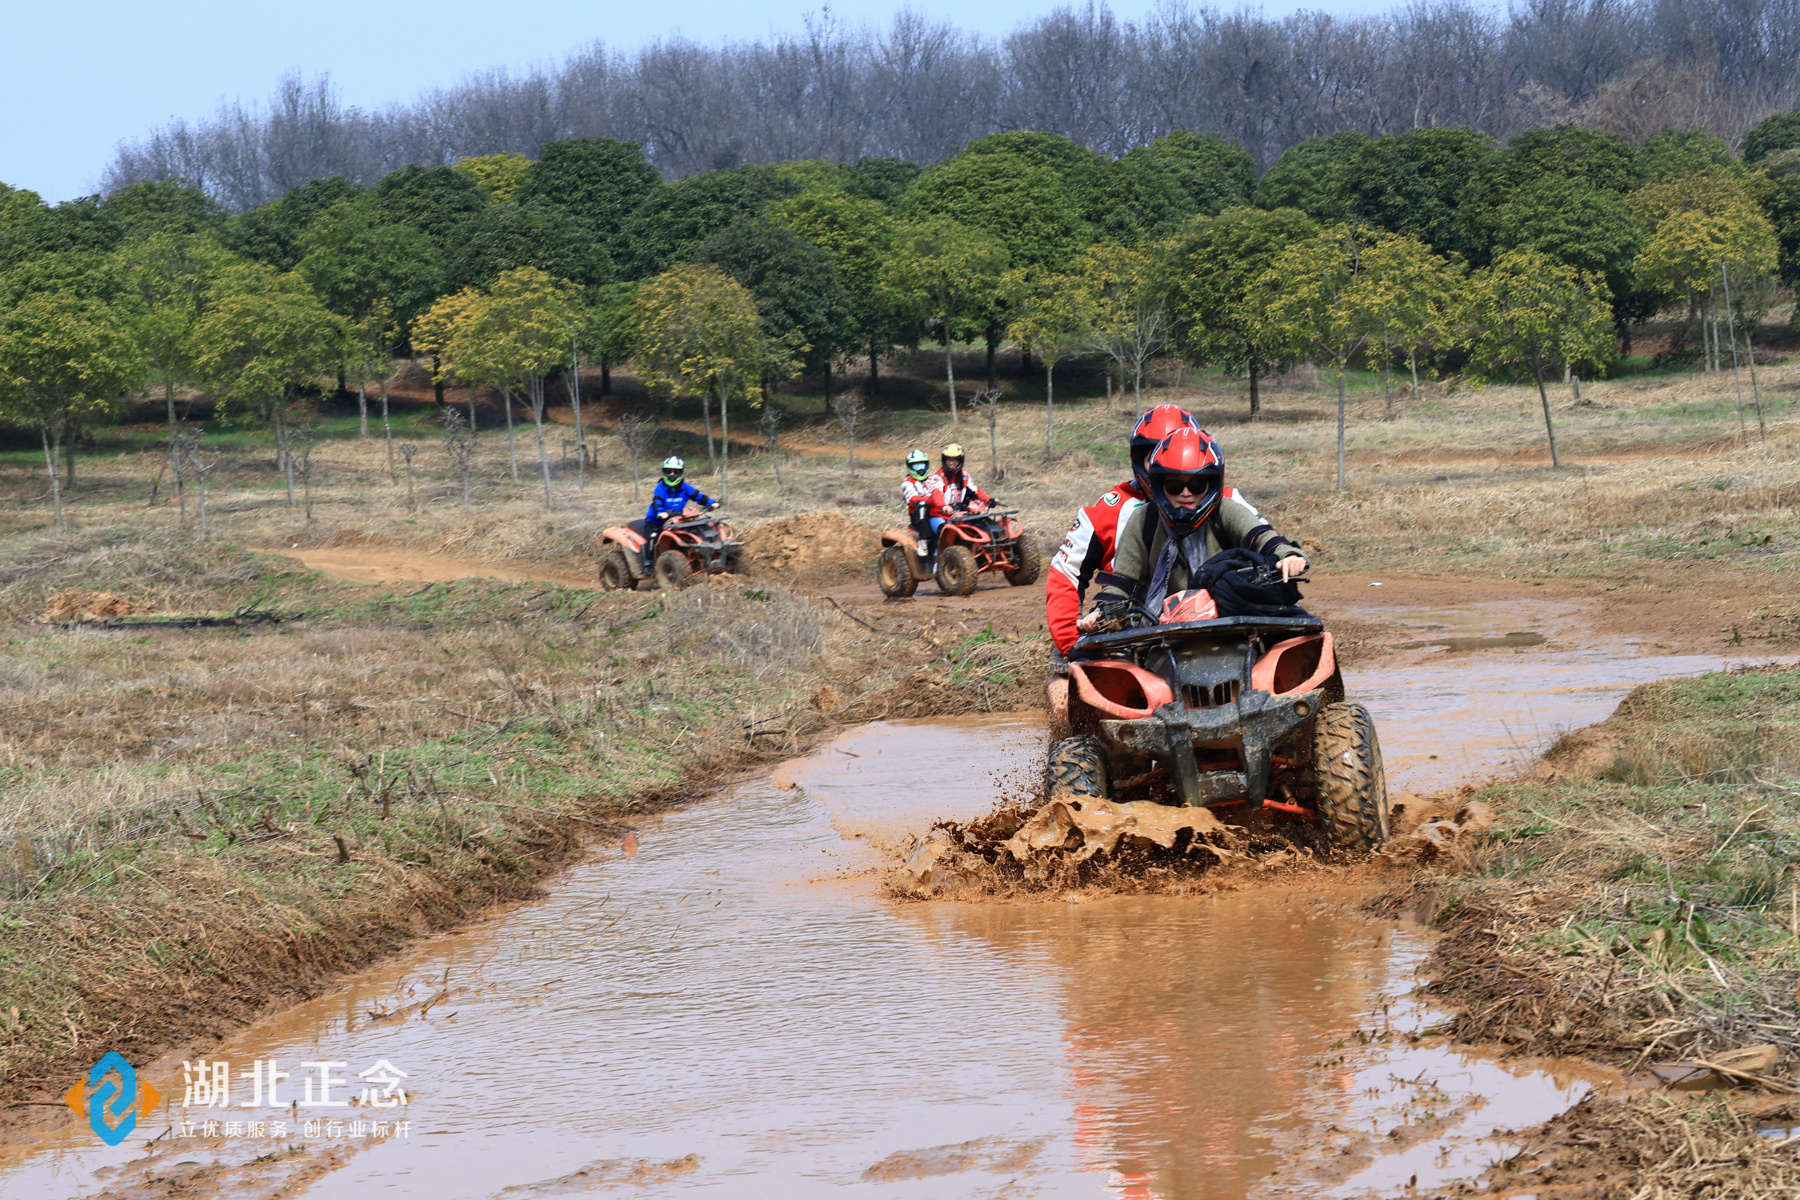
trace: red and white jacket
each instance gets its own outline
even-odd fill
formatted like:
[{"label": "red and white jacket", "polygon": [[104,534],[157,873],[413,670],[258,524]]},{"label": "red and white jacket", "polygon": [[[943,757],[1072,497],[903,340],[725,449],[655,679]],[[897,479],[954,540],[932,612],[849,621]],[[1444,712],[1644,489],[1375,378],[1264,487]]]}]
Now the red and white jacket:
[{"label": "red and white jacket", "polygon": [[1086,587],[1097,571],[1111,569],[1118,533],[1133,512],[1146,501],[1135,480],[1127,480],[1102,496],[1099,501],[1080,510],[1052,561],[1046,584],[1047,627],[1058,651],[1066,655],[1080,635],[1076,628]]},{"label": "red and white jacket", "polygon": [[934,496],[936,475],[929,476],[923,480],[914,478],[910,474],[903,479],[901,487],[903,500],[909,521],[933,514],[943,506],[941,496]]},{"label": "red and white jacket", "polygon": [[979,500],[985,503],[991,503],[992,498],[980,489],[966,469],[958,473],[954,480],[948,477],[941,467],[927,478],[926,487],[936,493],[934,505],[927,514],[934,517],[943,517],[948,515],[946,510],[963,508],[970,500]]}]

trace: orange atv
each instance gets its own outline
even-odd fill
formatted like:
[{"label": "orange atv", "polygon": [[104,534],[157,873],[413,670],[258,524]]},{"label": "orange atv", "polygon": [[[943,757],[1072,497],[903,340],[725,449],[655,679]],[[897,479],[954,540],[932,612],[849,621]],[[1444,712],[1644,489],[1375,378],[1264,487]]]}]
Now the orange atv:
[{"label": "orange atv", "polygon": [[1012,586],[1031,585],[1040,577],[1040,558],[1013,510],[984,509],[978,503],[967,512],[949,517],[939,531],[936,563],[920,554],[920,535],[908,525],[891,528],[882,535],[882,547],[877,564],[877,580],[882,593],[891,598],[910,597],[920,582],[934,577],[942,594],[964,597],[974,591],[981,571],[1002,571]]},{"label": "orange atv", "polygon": [[742,572],[742,542],[734,540],[732,528],[719,517],[707,514],[690,500],[678,520],[666,521],[658,532],[652,553],[646,553],[647,533],[643,518],[603,530],[604,545],[598,559],[598,579],[602,590],[628,590],[636,587],[638,582],[653,575],[659,588],[673,591],[687,587],[695,575]]},{"label": "orange atv", "polygon": [[1389,837],[1389,807],[1381,755],[1372,719],[1363,704],[1347,703],[1331,637],[1317,618],[1235,616],[1185,621],[1175,610],[1162,620],[1138,608],[1129,628],[1083,636],[1072,650],[1066,720],[1074,735],[1052,745],[1047,766],[1048,795],[1213,807],[1225,818],[1262,811],[1317,824],[1331,844],[1352,849],[1374,848]]}]

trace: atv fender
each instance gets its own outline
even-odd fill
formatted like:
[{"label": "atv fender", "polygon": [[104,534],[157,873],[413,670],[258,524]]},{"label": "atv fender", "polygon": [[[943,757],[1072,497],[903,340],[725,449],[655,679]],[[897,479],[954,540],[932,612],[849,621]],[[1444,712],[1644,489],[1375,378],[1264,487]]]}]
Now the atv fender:
[{"label": "atv fender", "polygon": [[642,565],[642,551],[646,541],[645,537],[625,525],[605,528],[602,533],[602,540],[623,546],[628,551],[626,558],[628,567],[634,580],[641,580],[647,577]]},{"label": "atv fender", "polygon": [[1173,690],[1163,678],[1132,663],[1117,661],[1097,661],[1070,665],[1070,675],[1079,701],[1103,717],[1127,721],[1148,718],[1157,709],[1174,700]]},{"label": "atv fender", "polygon": [[1286,696],[1320,689],[1337,671],[1332,635],[1327,632],[1283,641],[1273,645],[1251,669],[1251,687],[1275,696]]},{"label": "atv fender", "polygon": [[901,526],[886,530],[881,537],[881,546],[885,548],[896,545],[903,545],[909,548],[916,547],[918,540],[918,533],[909,526]]}]

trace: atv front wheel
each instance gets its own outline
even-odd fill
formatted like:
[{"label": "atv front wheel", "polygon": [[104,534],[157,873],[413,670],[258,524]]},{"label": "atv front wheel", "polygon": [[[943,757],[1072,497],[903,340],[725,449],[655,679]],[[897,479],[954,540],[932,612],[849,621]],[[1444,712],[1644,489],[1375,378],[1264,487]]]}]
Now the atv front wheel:
[{"label": "atv front wheel", "polygon": [[1015,543],[1016,569],[1005,572],[1005,577],[1012,586],[1025,586],[1036,582],[1040,573],[1041,564],[1039,555],[1026,534],[1020,534]]},{"label": "atv front wheel", "polygon": [[1337,703],[1322,708],[1316,718],[1314,742],[1314,765],[1319,813],[1331,843],[1347,849],[1373,849],[1389,838],[1389,808],[1382,759],[1374,725],[1366,707],[1355,703]]},{"label": "atv front wheel", "polygon": [[741,548],[735,548],[727,551],[724,560],[724,568],[726,573],[733,574],[744,574],[743,554]]},{"label": "atv front wheel", "polygon": [[916,589],[918,581],[908,560],[912,552],[906,545],[893,545],[884,549],[878,559],[876,572],[878,585],[883,594],[890,598],[903,598],[912,596]]},{"label": "atv front wheel", "polygon": [[689,586],[692,578],[692,567],[686,555],[679,551],[671,550],[663,553],[656,558],[654,565],[654,573],[658,586],[664,590],[680,590]]},{"label": "atv front wheel", "polygon": [[1070,797],[1091,797],[1105,799],[1108,793],[1108,780],[1099,740],[1091,735],[1078,735],[1058,741],[1051,747],[1047,763],[1047,793],[1049,798]]},{"label": "atv front wheel", "polygon": [[979,573],[977,562],[972,552],[964,546],[952,546],[939,552],[935,579],[942,594],[957,596],[966,596],[975,591]]},{"label": "atv front wheel", "polygon": [[600,554],[598,560],[598,582],[601,590],[631,590],[636,584],[625,549],[615,544],[607,546]]}]

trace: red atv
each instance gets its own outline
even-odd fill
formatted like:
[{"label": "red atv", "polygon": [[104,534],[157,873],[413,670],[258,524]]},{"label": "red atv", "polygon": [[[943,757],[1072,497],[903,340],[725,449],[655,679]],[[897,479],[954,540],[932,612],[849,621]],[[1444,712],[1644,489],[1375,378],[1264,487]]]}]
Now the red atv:
[{"label": "red atv", "polygon": [[949,517],[939,531],[936,563],[919,553],[920,537],[909,525],[891,528],[882,535],[882,546],[877,565],[877,580],[882,593],[891,598],[910,597],[920,582],[934,577],[942,594],[964,597],[974,591],[981,571],[1002,571],[1010,584],[1017,586],[1033,584],[1040,574],[1040,559],[1013,510],[984,509],[978,502],[967,512]]},{"label": "red atv", "polygon": [[1264,810],[1317,824],[1331,844],[1351,849],[1373,849],[1389,837],[1389,806],[1379,743],[1366,707],[1346,700],[1331,636],[1315,617],[1231,617],[1183,621],[1190,614],[1174,610],[1161,620],[1140,611],[1133,627],[1083,636],[1072,649],[1066,719],[1074,734],[1051,746],[1047,775],[1049,797],[1139,800],[1214,808],[1222,818]]},{"label": "red atv", "polygon": [[653,575],[659,588],[675,591],[688,586],[695,575],[742,573],[742,543],[734,539],[732,529],[717,515],[708,515],[691,500],[684,508],[681,519],[664,522],[657,536],[653,552],[646,554],[647,534],[643,518],[603,530],[604,545],[598,559],[598,579],[602,590],[627,590],[635,588],[638,582]]}]

